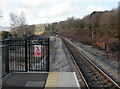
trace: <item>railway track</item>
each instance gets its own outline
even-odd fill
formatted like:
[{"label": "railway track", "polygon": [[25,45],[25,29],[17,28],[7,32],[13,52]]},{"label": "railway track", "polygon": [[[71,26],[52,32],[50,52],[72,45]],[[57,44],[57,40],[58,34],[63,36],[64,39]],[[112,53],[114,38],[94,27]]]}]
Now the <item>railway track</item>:
[{"label": "railway track", "polygon": [[66,47],[65,43],[63,41],[63,46],[66,53],[67,56],[68,54],[68,59],[71,59],[69,60],[71,65],[72,66],[74,71],[76,74],[78,81],[80,85],[81,89],[89,89],[89,87],[83,75],[80,70],[73,57],[70,52]]},{"label": "railway track", "polygon": [[78,50],[78,48],[66,40],[67,39],[62,38],[63,41],[66,46],[68,51],[69,51],[71,57],[74,63],[74,64],[76,67],[78,71],[77,75],[80,74],[82,81],[82,83],[84,87],[81,88],[95,89],[98,88],[103,89],[105,88],[112,89],[110,88],[115,89],[120,89],[120,86],[116,83],[108,76],[99,68],[88,58],[82,53]]}]

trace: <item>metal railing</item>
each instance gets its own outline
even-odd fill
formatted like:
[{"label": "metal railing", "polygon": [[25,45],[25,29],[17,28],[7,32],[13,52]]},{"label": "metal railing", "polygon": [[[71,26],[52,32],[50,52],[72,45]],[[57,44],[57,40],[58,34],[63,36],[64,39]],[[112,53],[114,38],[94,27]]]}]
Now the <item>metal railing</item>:
[{"label": "metal railing", "polygon": [[[4,74],[10,71],[49,71],[49,38],[41,38],[39,37],[35,38],[37,37],[32,38],[28,37],[26,38],[11,38],[4,40],[0,41],[2,42],[2,46],[0,47],[2,50],[2,70],[3,74]],[[35,56],[35,46],[39,46],[41,47],[40,50],[41,53],[40,56]]]}]

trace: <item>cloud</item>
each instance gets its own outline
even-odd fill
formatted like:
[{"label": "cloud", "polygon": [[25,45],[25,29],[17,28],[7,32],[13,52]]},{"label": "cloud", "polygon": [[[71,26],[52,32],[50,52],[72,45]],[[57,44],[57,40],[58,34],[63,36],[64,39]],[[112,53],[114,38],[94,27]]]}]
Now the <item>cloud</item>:
[{"label": "cloud", "polygon": [[48,14],[49,11],[47,10],[40,10],[39,14],[38,12],[38,17],[44,18],[49,17]]},{"label": "cloud", "polygon": [[50,17],[61,16],[67,14],[68,14],[73,10],[74,6],[69,3],[61,3],[54,6],[49,7],[51,8],[45,10],[45,9],[40,11],[38,15],[40,17]]},{"label": "cloud", "polygon": [[103,11],[108,10],[107,7],[103,6],[96,6],[90,5],[92,6],[88,6],[86,9],[86,11],[90,13],[94,11]]},{"label": "cloud", "polygon": [[68,3],[63,3],[58,5],[57,5],[51,8],[50,7],[49,14],[51,16],[56,16],[63,15],[67,13],[68,14],[71,10],[72,12],[72,8],[74,8]]},{"label": "cloud", "polygon": [[[112,3],[111,6],[107,4],[106,2],[118,2],[118,0],[99,0],[101,1],[92,0],[88,1],[89,0],[0,0],[0,10],[3,10],[3,14],[5,14],[4,19],[7,24],[9,20],[8,17],[9,19],[9,13],[12,12],[17,14],[21,14],[19,13],[24,12],[26,16],[26,18],[28,21],[28,23],[33,23],[46,22],[50,22],[64,20],[65,18],[74,16],[76,17],[80,17],[80,15],[83,15],[88,14],[93,11],[100,11],[107,10],[107,7],[101,6],[99,6],[100,4],[99,3],[100,2],[106,3],[105,5],[109,7],[110,8],[112,7]],[[98,3],[98,6],[95,6],[97,4],[92,4],[86,8],[85,7],[86,5],[89,5],[89,2],[98,2]],[[82,11],[83,8],[87,10]],[[83,4],[85,5],[80,5]],[[87,4],[86,3],[87,1]],[[86,12],[87,11],[87,14]]]},{"label": "cloud", "polygon": [[22,11],[24,13],[25,13],[26,20],[27,18],[29,20],[37,17],[37,14],[39,10],[37,9],[25,8],[18,8],[16,11],[17,15],[20,15]]},{"label": "cloud", "polygon": [[10,19],[9,14],[5,14],[4,12],[3,18],[0,19],[0,25],[2,26],[7,25],[5,26],[9,26],[9,22],[10,24],[9,19]]},{"label": "cloud", "polygon": [[7,2],[9,0],[0,0],[1,5],[2,4]]},{"label": "cloud", "polygon": [[[76,2],[88,2],[86,3],[91,2],[119,2],[119,0],[67,0],[65,1]],[[64,1],[65,0],[63,0],[63,1]]]},{"label": "cloud", "polygon": [[0,6],[0,12],[4,12],[5,11],[6,7],[2,6]]},{"label": "cloud", "polygon": [[61,0],[33,0],[35,1],[31,0],[20,0],[19,2],[24,5],[31,7],[42,6],[49,5],[59,2]]},{"label": "cloud", "polygon": [[27,15],[29,15],[30,14],[32,10],[31,10],[28,8],[18,8],[16,12],[19,16],[21,13],[22,12],[23,12]]}]

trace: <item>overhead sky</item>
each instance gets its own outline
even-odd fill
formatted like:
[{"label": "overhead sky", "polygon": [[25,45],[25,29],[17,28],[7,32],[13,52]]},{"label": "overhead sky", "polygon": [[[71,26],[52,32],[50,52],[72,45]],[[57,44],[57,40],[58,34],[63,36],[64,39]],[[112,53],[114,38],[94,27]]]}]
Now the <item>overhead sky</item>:
[{"label": "overhead sky", "polygon": [[118,2],[119,0],[86,0],[0,0],[0,12],[2,12],[3,16],[4,17],[0,19],[0,24],[3,26],[10,26],[10,18],[9,14],[12,12],[13,13],[15,13],[19,15],[22,12],[24,12],[26,17],[27,23],[28,24],[35,24],[46,23],[50,23],[65,20],[69,17],[82,18],[86,15],[87,15],[94,11],[101,11],[110,10],[114,8],[118,7]]}]

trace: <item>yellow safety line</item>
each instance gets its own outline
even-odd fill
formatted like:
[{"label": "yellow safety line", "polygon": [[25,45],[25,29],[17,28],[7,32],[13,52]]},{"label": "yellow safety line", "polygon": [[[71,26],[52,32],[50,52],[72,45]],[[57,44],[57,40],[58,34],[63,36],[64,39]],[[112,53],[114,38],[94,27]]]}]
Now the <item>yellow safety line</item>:
[{"label": "yellow safety line", "polygon": [[45,89],[48,89],[46,88],[51,87],[55,89],[57,87],[58,77],[58,73],[56,72],[50,72],[48,76],[47,81],[45,87]]}]

